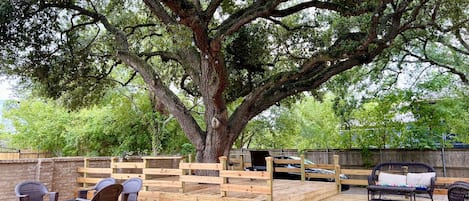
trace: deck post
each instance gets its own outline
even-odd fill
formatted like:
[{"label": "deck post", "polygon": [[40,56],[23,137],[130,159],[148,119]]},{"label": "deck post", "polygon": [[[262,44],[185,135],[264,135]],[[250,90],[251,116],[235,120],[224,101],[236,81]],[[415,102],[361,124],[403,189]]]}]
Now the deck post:
[{"label": "deck post", "polygon": [[338,155],[334,155],[333,157],[335,173],[335,182],[338,189],[338,192],[341,192],[341,184],[340,177],[341,171],[339,163],[339,157]]},{"label": "deck post", "polygon": [[110,162],[111,173],[110,177],[113,177],[114,179],[114,174],[117,173],[116,157],[111,157],[111,164]]},{"label": "deck post", "polygon": [[245,166],[244,165],[244,157],[241,153],[240,157],[239,161],[240,159],[240,170],[244,170]]},{"label": "deck post", "polygon": [[[219,157],[220,165],[220,169],[219,170],[221,175],[221,172],[227,170],[227,157],[225,156],[221,156],[222,157]],[[221,181],[220,180],[220,185],[222,186],[227,183],[227,178],[225,177],[220,177]],[[226,197],[227,192],[225,191],[221,191],[220,194],[221,192],[221,197]],[[222,189],[221,187],[220,189]]]},{"label": "deck post", "polygon": [[[149,164],[148,160],[147,158],[143,158],[144,168],[144,170],[150,167]],[[143,178],[144,182],[145,181],[148,179],[147,174],[143,174]],[[149,186],[144,186],[144,191],[148,191],[149,190]],[[142,173],[143,173],[146,171],[142,171]]]},{"label": "deck post", "polygon": [[304,154],[301,154],[300,156],[301,160],[300,164],[301,172],[301,182],[304,182],[306,177],[305,176],[305,158]]},{"label": "deck post", "polygon": [[[179,191],[180,193],[184,193],[185,191],[185,183],[183,180],[182,182],[181,176],[183,176],[183,175],[187,175],[188,171],[189,170],[182,169],[182,164],[184,163],[184,159],[182,159],[181,161],[180,159],[179,165],[180,171],[181,169],[181,175],[180,177],[179,175],[179,179],[181,183],[181,189]],[[190,155],[189,156],[190,158]]]},{"label": "deck post", "polygon": [[[89,168],[89,162],[90,164],[89,159],[90,158],[84,158],[84,166],[85,168]],[[83,176],[85,179],[86,177],[87,179],[88,175],[87,171],[84,171]],[[86,188],[87,186],[88,188],[88,183],[84,182],[82,186]]]},{"label": "deck post", "polygon": [[270,191],[270,192],[267,196],[267,201],[272,201],[273,199],[273,170],[274,172],[273,163],[273,157],[267,157],[265,158],[266,162],[266,170],[269,175],[269,179],[267,181],[267,185]]}]

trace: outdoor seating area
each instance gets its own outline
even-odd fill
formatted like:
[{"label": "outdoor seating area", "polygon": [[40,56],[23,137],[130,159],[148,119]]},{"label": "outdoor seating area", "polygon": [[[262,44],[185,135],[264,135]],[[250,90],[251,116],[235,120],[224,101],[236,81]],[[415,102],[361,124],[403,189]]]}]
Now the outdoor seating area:
[{"label": "outdoor seating area", "polygon": [[436,174],[434,168],[424,163],[402,162],[390,162],[386,163],[381,163],[375,166],[372,171],[370,176],[368,178],[368,200],[374,200],[377,194],[380,200],[382,194],[392,194],[405,195],[409,197],[411,201],[416,199],[416,194],[420,194],[424,193],[428,194],[431,200],[433,201],[433,192],[435,188]]},{"label": "outdoor seating area", "polygon": [[[69,201],[117,201],[121,196],[121,201],[138,201],[138,194],[142,188],[142,180],[139,178],[130,178],[125,181],[121,184],[117,183],[114,178],[105,178],[100,180],[97,184],[87,189],[79,189],[77,192],[77,197],[73,199],[67,200]],[[43,197],[49,197],[50,201],[59,201],[59,192],[49,192],[44,184],[38,181],[26,181],[18,184],[15,189],[16,196],[18,197],[20,201],[43,201]]]},{"label": "outdoor seating area", "polygon": [[[304,201],[399,201],[414,200],[423,201],[467,201],[467,186],[468,178],[439,177],[433,182],[434,186],[432,196],[425,191],[420,194],[415,187],[368,185],[369,180],[365,179],[375,178],[375,184],[386,181],[378,175],[397,174],[406,177],[415,179],[416,174],[432,172],[432,167],[423,166],[412,163],[400,163],[391,165],[379,164],[379,168],[369,169],[346,169],[338,165],[339,157],[334,155],[334,164],[315,164],[310,167],[317,168],[334,168],[336,173],[348,175],[348,179],[342,179],[336,175],[325,175],[334,178],[340,178],[334,182],[298,180],[275,179],[271,177],[272,171],[283,171],[282,167],[278,170],[274,164],[279,163],[300,164],[297,168],[290,171],[306,174],[307,165],[302,165],[305,156],[300,156],[299,160],[267,158],[266,164],[268,171],[246,171],[239,168],[244,165],[238,166],[236,160],[227,161],[227,157],[220,157],[220,163],[198,163],[188,162],[182,157],[137,157],[127,161],[121,161],[116,158],[83,158],[80,164],[75,160],[70,161],[79,165],[63,174],[73,176],[68,179],[50,180],[43,176],[36,176],[43,186],[47,186],[45,192],[54,196],[43,196],[50,201],[81,200],[100,200],[103,193],[99,194],[106,186],[117,184],[123,186],[117,196],[120,200],[129,201],[158,201],[162,200],[181,201],[189,200],[232,201]],[[218,175],[205,176],[197,174],[201,170],[219,171]],[[42,161],[40,165],[46,170],[62,170],[48,165]],[[59,160],[49,165],[59,165],[66,168],[68,162]],[[351,190],[341,192],[340,185],[351,185]],[[113,200],[119,187],[113,187],[116,189],[108,191]],[[63,175],[59,171],[52,175]],[[48,192],[47,188],[58,192]],[[368,193],[373,193],[374,197],[369,197]],[[308,175],[321,177],[321,175]]]}]

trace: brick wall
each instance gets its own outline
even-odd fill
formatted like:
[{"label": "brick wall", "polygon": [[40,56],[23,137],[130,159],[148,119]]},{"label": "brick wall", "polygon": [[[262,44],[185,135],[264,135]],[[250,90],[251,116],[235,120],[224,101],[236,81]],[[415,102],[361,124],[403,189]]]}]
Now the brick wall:
[{"label": "brick wall", "polygon": [[[31,159],[9,160],[0,160],[0,187],[0,201],[7,201],[18,200],[15,195],[14,189],[17,183],[27,180],[35,180],[44,183],[50,191],[54,191],[59,192],[59,200],[61,201],[74,198],[74,192],[78,185],[75,180],[79,176],[76,170],[79,167],[83,167],[84,163],[84,159],[81,157],[51,158]],[[101,166],[105,166],[109,167],[110,160],[109,157],[98,158],[93,158],[94,163],[101,163]]]}]

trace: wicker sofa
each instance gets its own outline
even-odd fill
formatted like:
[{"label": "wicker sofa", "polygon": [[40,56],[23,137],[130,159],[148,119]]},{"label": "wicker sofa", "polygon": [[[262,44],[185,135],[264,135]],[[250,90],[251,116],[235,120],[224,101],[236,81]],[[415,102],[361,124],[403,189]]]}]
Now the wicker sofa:
[{"label": "wicker sofa", "polygon": [[368,176],[368,200],[374,200],[378,194],[380,200],[383,194],[408,195],[412,201],[417,197],[414,195],[424,193],[429,195],[430,199],[433,201],[433,192],[435,187],[436,175],[434,168],[424,163],[404,162],[388,162],[384,163],[380,163],[373,168],[371,175]]}]

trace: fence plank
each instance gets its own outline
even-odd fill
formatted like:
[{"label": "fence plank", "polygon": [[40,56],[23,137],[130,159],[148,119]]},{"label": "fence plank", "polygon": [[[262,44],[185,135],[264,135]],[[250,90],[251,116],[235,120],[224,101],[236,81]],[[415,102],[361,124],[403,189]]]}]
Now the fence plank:
[{"label": "fence plank", "polygon": [[343,185],[345,184],[346,185],[361,185],[366,186],[368,185],[368,181],[367,180],[355,179],[344,179],[343,181],[342,179],[340,183]]},{"label": "fence plank", "polygon": [[220,177],[239,178],[262,179],[270,179],[270,176],[268,172],[264,171],[235,171],[229,170],[227,171],[221,171],[220,173]]},{"label": "fence plank", "polygon": [[206,170],[220,170],[221,165],[218,163],[180,163],[179,169],[189,169]]},{"label": "fence plank", "polygon": [[448,177],[437,177],[436,183],[437,185],[440,184],[451,184],[457,181],[462,181],[469,182],[469,178],[464,178]]},{"label": "fence plank", "polygon": [[94,184],[98,183],[99,181],[103,179],[104,178],[89,178],[77,177],[77,180],[76,178],[77,183],[81,183]]},{"label": "fence plank", "polygon": [[154,175],[182,175],[182,169],[176,169],[158,168],[147,168],[143,169],[143,174]]},{"label": "fence plank", "polygon": [[335,174],[328,174],[312,173],[307,173],[305,174],[307,178],[323,178],[321,179],[335,178]]},{"label": "fence plank", "polygon": [[135,177],[142,178],[143,176],[142,174],[132,173],[113,173],[111,176],[116,179],[119,179],[123,180]]},{"label": "fence plank", "polygon": [[158,180],[144,180],[143,183],[144,186],[159,187],[172,187],[181,188],[182,186],[182,182],[178,180],[178,181],[159,180]]},{"label": "fence plank", "polygon": [[221,181],[220,177],[208,176],[203,176],[185,175],[181,175],[180,177],[180,181],[185,182],[202,183],[219,184],[221,183]]},{"label": "fence plank", "polygon": [[341,169],[341,173],[343,174],[350,175],[371,175],[372,171],[373,170],[357,169]]},{"label": "fence plank", "polygon": [[229,184],[223,184],[225,185],[221,185],[220,189],[224,191],[241,192],[257,193],[262,194],[270,195],[271,193],[271,189],[267,186],[261,186],[247,185]]},{"label": "fence plank", "polygon": [[291,168],[279,167],[275,167],[274,170],[276,172],[294,172],[298,173],[302,172],[301,168]]},{"label": "fence plank", "polygon": [[84,173],[101,174],[110,174],[112,173],[112,169],[108,168],[92,168],[78,167],[77,170],[78,173]]},{"label": "fence plank", "polygon": [[140,162],[115,162],[113,163],[111,168],[134,168],[138,169],[145,168],[144,163]]}]

